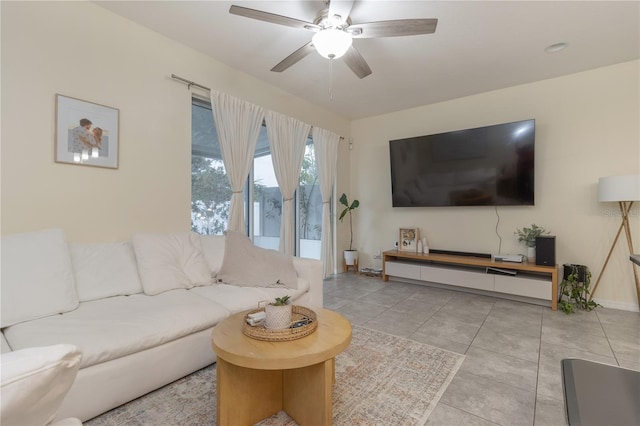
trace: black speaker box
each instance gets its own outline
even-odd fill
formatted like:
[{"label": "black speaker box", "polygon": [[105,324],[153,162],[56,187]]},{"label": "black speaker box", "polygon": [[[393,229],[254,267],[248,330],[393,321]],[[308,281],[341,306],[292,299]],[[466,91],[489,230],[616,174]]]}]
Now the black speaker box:
[{"label": "black speaker box", "polygon": [[545,235],[536,237],[536,265],[547,266],[556,266],[555,243],[555,236],[549,236]]}]

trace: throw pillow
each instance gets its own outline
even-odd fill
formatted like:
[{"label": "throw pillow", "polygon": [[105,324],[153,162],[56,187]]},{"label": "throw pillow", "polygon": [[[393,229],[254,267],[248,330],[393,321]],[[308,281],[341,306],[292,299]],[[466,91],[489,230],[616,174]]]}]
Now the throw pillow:
[{"label": "throw pillow", "polygon": [[120,242],[118,243],[103,243],[81,244],[75,243],[70,245],[71,257],[74,269],[78,296],[81,302],[102,299],[108,297],[141,293],[142,287],[138,273],[135,255],[130,242]]},{"label": "throw pillow", "polygon": [[47,425],[52,421],[62,401],[75,379],[80,363],[82,355],[78,348],[72,345],[61,344],[51,346],[30,348],[7,353],[0,355],[1,373],[1,387],[0,394],[2,423],[8,425]]},{"label": "throw pillow", "polygon": [[247,236],[242,233],[234,231],[227,231],[226,235],[224,256],[222,265],[216,277],[218,281],[228,284],[239,286],[266,287],[281,286],[293,289],[297,288],[297,276],[293,264],[293,257],[284,255],[274,250],[265,249],[255,246]]},{"label": "throw pillow", "polygon": [[197,234],[191,232],[187,233],[165,234],[135,234],[132,239],[143,289],[145,294],[152,295],[175,289],[187,289],[195,286],[211,284],[211,278],[209,269],[203,255],[200,240]]}]

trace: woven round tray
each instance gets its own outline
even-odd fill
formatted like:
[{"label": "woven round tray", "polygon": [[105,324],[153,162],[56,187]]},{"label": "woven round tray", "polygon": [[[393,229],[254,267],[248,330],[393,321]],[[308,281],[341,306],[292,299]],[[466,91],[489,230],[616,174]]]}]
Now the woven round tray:
[{"label": "woven round tray", "polygon": [[242,332],[247,336],[254,339],[266,341],[286,341],[295,340],[306,336],[314,332],[317,328],[317,317],[315,311],[302,306],[292,305],[292,316],[291,325],[304,321],[304,325],[282,329],[267,329],[264,325],[252,326],[246,322],[248,315],[263,311],[263,308],[253,310],[247,313],[244,318]]}]

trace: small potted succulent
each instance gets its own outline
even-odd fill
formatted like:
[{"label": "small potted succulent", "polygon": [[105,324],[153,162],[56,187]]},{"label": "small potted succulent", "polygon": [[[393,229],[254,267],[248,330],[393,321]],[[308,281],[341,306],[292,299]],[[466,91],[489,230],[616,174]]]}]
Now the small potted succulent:
[{"label": "small potted succulent", "polygon": [[527,257],[530,262],[535,259],[535,254],[536,238],[541,235],[550,233],[546,229],[535,224],[532,224],[531,227],[524,227],[521,229],[517,229],[515,233],[518,237],[518,242],[522,243],[528,248]]},{"label": "small potted succulent", "polygon": [[265,306],[265,315],[266,313],[265,326],[268,329],[282,329],[289,328],[291,322],[292,310],[292,305],[288,303],[291,297],[287,295],[282,297],[275,298],[275,301],[270,303]]}]

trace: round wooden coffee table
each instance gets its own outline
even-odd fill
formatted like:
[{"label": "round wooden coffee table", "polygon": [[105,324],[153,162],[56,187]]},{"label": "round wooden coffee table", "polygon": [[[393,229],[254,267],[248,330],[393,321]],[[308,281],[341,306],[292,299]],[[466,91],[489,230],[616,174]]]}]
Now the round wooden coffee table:
[{"label": "round wooden coffee table", "polygon": [[256,340],[246,336],[241,332],[246,311],[230,316],[215,327],[212,333],[212,344],[217,357],[217,425],[251,425],[278,412],[282,409],[300,425],[332,425],[332,385],[334,381],[334,368],[335,356],[347,348],[351,341],[351,324],[346,318],[335,312],[319,308],[313,308],[317,315],[318,327],[312,334],[297,340],[281,342],[271,342]]}]

